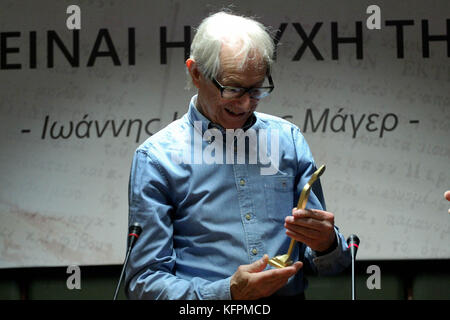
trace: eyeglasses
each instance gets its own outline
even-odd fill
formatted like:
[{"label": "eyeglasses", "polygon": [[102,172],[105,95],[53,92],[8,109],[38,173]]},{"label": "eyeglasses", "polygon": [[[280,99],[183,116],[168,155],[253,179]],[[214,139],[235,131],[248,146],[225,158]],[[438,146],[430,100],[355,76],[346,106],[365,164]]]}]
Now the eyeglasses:
[{"label": "eyeglasses", "polygon": [[248,88],[238,87],[224,86],[219,83],[215,78],[211,78],[213,83],[221,92],[221,97],[225,99],[236,99],[241,97],[248,92],[250,97],[254,99],[260,99],[266,97],[273,91],[274,87],[273,81],[270,75],[268,75],[269,86],[261,87],[254,87]]}]

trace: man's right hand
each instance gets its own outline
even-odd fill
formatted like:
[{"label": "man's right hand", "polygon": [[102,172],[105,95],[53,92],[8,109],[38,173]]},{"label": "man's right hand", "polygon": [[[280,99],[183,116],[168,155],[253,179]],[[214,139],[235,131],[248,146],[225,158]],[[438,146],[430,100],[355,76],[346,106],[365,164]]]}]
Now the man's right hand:
[{"label": "man's right hand", "polygon": [[288,267],[263,271],[266,267],[269,259],[267,255],[264,255],[261,259],[247,265],[241,265],[233,275],[230,281],[230,289],[232,300],[252,300],[270,296],[285,285],[290,277],[296,274],[304,264],[301,262],[297,262]]}]

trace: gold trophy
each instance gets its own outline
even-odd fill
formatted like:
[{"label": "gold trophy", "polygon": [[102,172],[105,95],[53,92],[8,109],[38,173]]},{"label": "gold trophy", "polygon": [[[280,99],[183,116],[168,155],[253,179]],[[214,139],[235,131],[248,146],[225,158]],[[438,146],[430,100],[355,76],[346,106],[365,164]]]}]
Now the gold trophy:
[{"label": "gold trophy", "polygon": [[[323,165],[317,170],[316,170],[302,190],[297,206],[297,209],[305,209],[309,196],[311,188],[315,181],[322,175],[325,170],[325,165]],[[292,238],[287,254],[277,256],[269,259],[268,263],[273,266],[277,268],[283,268],[289,266],[293,264],[293,262],[290,258],[294,247],[297,242]]]}]

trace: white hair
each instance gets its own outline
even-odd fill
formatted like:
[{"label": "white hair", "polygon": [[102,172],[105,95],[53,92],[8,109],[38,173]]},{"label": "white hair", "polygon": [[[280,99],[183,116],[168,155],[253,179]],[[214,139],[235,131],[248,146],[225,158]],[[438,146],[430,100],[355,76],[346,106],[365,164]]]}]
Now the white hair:
[{"label": "white hair", "polygon": [[[221,11],[210,16],[204,19],[199,26],[191,44],[190,57],[196,62],[199,69],[205,77],[210,78],[217,77],[221,70],[220,52],[223,44],[240,45],[240,50],[236,53],[235,57],[242,56],[239,67],[243,68],[247,61],[252,58],[252,53],[256,51],[266,64],[268,73],[270,73],[272,62],[273,64],[274,43],[266,27],[262,24],[250,18],[236,15]],[[192,87],[192,79],[188,76],[188,87]]]}]

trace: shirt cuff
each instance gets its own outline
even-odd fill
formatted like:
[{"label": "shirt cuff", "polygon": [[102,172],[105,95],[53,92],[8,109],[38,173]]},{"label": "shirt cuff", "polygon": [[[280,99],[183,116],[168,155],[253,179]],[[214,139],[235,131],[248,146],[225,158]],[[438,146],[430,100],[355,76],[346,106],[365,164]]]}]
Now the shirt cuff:
[{"label": "shirt cuff", "polygon": [[204,299],[209,300],[231,300],[230,285],[231,275],[230,277],[220,280],[212,282],[204,287],[202,291],[202,295]]},{"label": "shirt cuff", "polygon": [[334,249],[330,251],[326,250],[324,253],[320,254],[319,255],[317,251],[312,250],[314,256],[313,261],[319,271],[320,274],[322,270],[324,271],[332,268],[333,263],[337,260],[341,253],[341,247],[342,243],[341,242],[341,238],[335,228],[335,239],[336,245]]},{"label": "shirt cuff", "polygon": [[338,247],[338,243],[337,238],[338,240],[338,236],[335,231],[335,235],[334,240],[330,247],[327,250],[323,251],[315,251],[315,253],[317,257],[326,255],[327,254],[332,252]]}]

